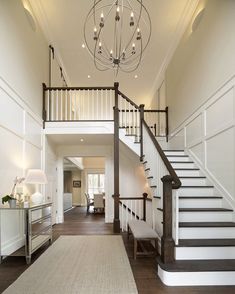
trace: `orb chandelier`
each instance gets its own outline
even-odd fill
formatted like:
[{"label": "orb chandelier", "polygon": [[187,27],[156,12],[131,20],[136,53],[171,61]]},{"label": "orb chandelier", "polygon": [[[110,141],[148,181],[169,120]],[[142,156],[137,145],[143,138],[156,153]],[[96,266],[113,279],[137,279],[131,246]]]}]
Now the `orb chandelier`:
[{"label": "orb chandelier", "polygon": [[119,71],[127,72],[133,72],[139,67],[145,50],[149,43],[151,35],[151,21],[150,16],[142,0],[95,0],[86,17],[84,25],[84,39],[86,47],[93,58],[95,66],[98,70],[103,71],[110,69],[114,69],[117,76]]}]

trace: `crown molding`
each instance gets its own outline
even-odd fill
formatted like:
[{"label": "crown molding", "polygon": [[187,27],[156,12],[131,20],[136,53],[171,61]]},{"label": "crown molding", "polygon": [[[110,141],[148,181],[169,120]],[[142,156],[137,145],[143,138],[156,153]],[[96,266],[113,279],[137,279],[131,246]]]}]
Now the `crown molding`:
[{"label": "crown molding", "polygon": [[192,18],[198,5],[199,1],[200,0],[189,0],[182,13],[179,21],[175,31],[173,39],[164,59],[154,81],[152,88],[150,92],[150,96],[153,100],[154,95],[156,91],[160,86],[163,82],[165,78],[165,73],[168,66],[177,47]]},{"label": "crown molding", "polygon": [[65,78],[68,85],[69,86],[71,86],[71,82],[65,66],[60,52],[59,52],[56,40],[53,37],[50,27],[49,22],[42,4],[41,0],[28,0],[32,9],[37,22],[41,29],[48,43],[48,46],[51,45],[56,48],[55,49],[55,53],[56,57],[59,62],[59,63],[63,69],[63,73]]}]

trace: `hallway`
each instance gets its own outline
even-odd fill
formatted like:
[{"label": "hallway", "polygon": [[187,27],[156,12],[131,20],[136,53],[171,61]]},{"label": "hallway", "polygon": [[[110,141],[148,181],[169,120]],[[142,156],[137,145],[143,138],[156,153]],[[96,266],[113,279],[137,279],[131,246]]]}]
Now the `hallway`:
[{"label": "hallway", "polygon": [[[127,237],[124,232],[123,238],[126,249],[139,293],[140,294],[171,293],[177,294],[178,293],[182,294],[199,293],[217,293],[221,294],[226,293],[234,293],[235,287],[167,287],[161,282],[156,273],[156,265],[155,258],[147,257],[149,258],[142,258],[140,257],[135,260],[133,258],[133,241],[127,241]],[[65,213],[65,223],[56,225],[53,228],[53,239],[56,240],[61,235],[92,235],[113,234],[112,229],[112,224],[105,224],[104,219],[104,215],[91,213],[87,215],[86,213],[86,209],[82,207],[77,207]],[[27,266],[23,257],[8,257],[0,267],[0,294],[12,283],[18,278],[18,276],[26,270],[28,266]],[[44,246],[33,255],[32,261],[33,263],[48,246]]]}]

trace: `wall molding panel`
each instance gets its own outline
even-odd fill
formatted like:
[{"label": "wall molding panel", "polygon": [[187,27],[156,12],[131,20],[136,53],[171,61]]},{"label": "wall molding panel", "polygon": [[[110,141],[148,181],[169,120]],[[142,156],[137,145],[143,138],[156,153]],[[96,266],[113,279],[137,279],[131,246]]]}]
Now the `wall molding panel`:
[{"label": "wall molding panel", "polygon": [[[11,192],[13,181],[16,176],[25,176],[26,172],[28,168],[42,168],[42,156],[43,152],[42,143],[42,119],[32,111],[30,107],[24,101],[17,92],[13,89],[0,76],[0,132],[1,138],[0,155],[1,165],[0,169],[1,187],[1,196]],[[21,213],[13,212],[13,215],[10,211],[1,213],[2,233],[1,240],[3,253],[9,254],[21,247],[24,241],[23,218],[23,214]],[[33,192],[32,187],[27,187],[24,191],[29,193]]]},{"label": "wall molding panel", "polygon": [[235,76],[233,76],[189,117],[178,127],[171,133],[169,143],[170,149],[180,149],[184,148],[189,155],[195,160],[202,170],[213,183],[217,189],[224,197],[229,207],[231,205],[235,210],[235,185],[234,181],[235,175]]}]

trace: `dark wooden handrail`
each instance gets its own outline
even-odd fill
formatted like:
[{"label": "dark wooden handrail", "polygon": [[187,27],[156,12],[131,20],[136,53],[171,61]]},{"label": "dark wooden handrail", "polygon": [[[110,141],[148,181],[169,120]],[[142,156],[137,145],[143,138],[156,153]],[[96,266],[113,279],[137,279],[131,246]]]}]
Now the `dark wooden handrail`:
[{"label": "dark wooden handrail", "polygon": [[82,90],[116,90],[114,89],[116,88],[108,86],[110,87],[45,87],[44,90],[47,91],[47,90],[51,91],[60,90],[64,91],[68,90],[66,91]]},{"label": "dark wooden handrail", "polygon": [[173,189],[177,189],[180,188],[181,184],[181,182],[180,180],[168,159],[167,158],[161,147],[146,123],[145,120],[142,120],[142,123],[145,127],[152,141],[158,152],[166,167],[169,173],[172,178],[173,181],[172,186]]},{"label": "dark wooden handrail", "polygon": [[122,99],[123,98],[126,100],[133,106],[137,109],[139,109],[139,106],[136,104],[129,98],[120,91],[118,89],[118,93],[121,97],[122,95]]},{"label": "dark wooden handrail", "polygon": [[167,112],[166,109],[162,110],[163,109],[158,110],[154,110],[150,109],[152,110],[145,109],[144,112],[155,113],[166,113]]}]

